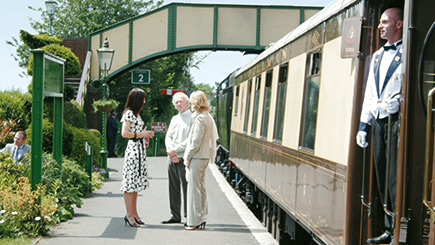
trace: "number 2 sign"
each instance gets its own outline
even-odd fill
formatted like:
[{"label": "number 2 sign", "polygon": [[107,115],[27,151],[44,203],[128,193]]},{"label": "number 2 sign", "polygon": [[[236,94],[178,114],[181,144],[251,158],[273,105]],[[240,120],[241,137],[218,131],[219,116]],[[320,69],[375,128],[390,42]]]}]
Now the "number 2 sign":
[{"label": "number 2 sign", "polygon": [[131,75],[131,83],[134,84],[150,84],[150,70],[132,70]]}]

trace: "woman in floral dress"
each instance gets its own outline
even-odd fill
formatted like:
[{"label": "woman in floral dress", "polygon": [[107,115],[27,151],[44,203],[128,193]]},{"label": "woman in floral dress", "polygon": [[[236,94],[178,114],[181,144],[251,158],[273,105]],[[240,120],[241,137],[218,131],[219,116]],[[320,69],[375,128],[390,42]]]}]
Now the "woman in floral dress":
[{"label": "woman in floral dress", "polygon": [[144,223],[140,218],[137,212],[137,196],[138,192],[147,188],[148,186],[148,178],[146,160],[146,151],[144,138],[151,138],[155,135],[153,131],[148,131],[144,129],[144,123],[140,117],[140,113],[145,103],[146,93],[141,89],[135,88],[130,91],[121,120],[122,124],[122,130],[121,135],[125,138],[129,138],[124,158],[123,177],[121,184],[121,190],[124,194],[124,198],[127,214],[124,218],[125,225],[129,224],[132,227],[138,227]]}]

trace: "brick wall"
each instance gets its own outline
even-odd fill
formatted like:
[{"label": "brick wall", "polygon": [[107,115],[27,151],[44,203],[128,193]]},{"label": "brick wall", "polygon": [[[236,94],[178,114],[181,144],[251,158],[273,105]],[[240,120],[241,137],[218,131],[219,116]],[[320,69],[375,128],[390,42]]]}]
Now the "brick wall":
[{"label": "brick wall", "polygon": [[62,45],[71,49],[71,50],[79,59],[81,66],[82,71],[85,62],[86,56],[88,49],[88,40],[90,40],[86,37],[66,37],[61,45]]},{"label": "brick wall", "polygon": [[[84,110],[87,117],[87,127],[90,129],[98,129],[101,133],[101,113],[95,113],[92,105],[93,101],[101,99],[101,90],[95,91],[89,84],[87,92],[87,97],[85,101]],[[62,45],[71,49],[71,50],[79,59],[81,66],[82,71],[85,62],[86,56],[88,49],[88,37],[68,37],[64,39]]]}]

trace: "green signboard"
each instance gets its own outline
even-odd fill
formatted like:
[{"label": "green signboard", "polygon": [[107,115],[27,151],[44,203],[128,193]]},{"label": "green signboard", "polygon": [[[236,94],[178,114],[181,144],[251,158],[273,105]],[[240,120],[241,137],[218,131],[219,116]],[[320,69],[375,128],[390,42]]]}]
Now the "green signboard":
[{"label": "green signboard", "polygon": [[62,132],[63,110],[64,69],[64,64],[65,60],[43,50],[39,49],[37,50],[32,50],[33,58],[32,96],[32,131],[31,140],[32,144],[31,159],[31,176],[30,180],[33,189],[36,189],[36,185],[40,183],[42,178],[42,142],[43,102],[44,96],[54,97],[53,128],[53,157],[60,165],[62,158]]},{"label": "green signboard", "polygon": [[133,70],[131,73],[131,83],[134,84],[150,84],[150,70]]}]

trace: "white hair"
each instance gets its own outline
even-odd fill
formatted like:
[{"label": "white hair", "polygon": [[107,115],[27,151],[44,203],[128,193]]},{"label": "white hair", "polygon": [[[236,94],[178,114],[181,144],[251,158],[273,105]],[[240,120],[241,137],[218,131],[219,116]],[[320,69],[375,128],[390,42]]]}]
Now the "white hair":
[{"label": "white hair", "polygon": [[175,101],[177,98],[181,98],[185,101],[188,101],[189,103],[189,98],[185,93],[181,92],[178,92],[174,94],[172,100],[173,105],[175,106]]}]

